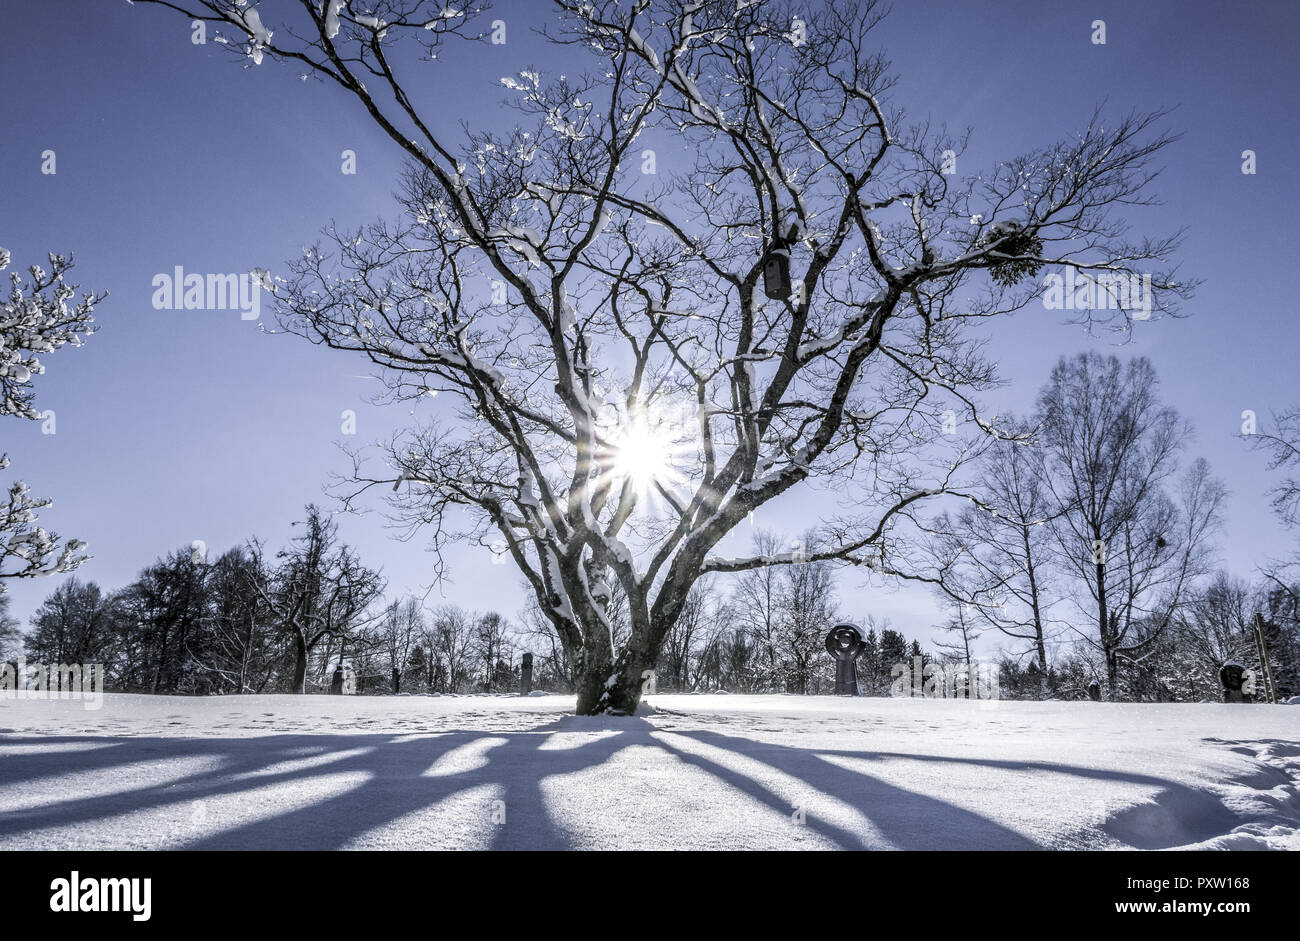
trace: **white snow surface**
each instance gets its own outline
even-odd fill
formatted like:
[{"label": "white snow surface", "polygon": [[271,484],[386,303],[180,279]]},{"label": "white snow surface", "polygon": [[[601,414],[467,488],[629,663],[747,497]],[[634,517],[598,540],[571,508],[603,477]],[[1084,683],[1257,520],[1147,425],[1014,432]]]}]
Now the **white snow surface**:
[{"label": "white snow surface", "polygon": [[572,696],[327,697],[266,696],[183,698],[109,694],[97,711],[76,701],[0,700],[0,849],[393,849],[836,848],[905,849],[1300,849],[1300,709],[1264,705],[1051,703],[737,695],[651,696],[634,718],[574,717]]}]

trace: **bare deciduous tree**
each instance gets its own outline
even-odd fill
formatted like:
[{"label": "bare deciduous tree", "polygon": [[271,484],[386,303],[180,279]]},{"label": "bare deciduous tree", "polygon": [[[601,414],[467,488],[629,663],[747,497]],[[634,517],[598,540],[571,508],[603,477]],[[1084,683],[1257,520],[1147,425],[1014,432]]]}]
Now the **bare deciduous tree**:
[{"label": "bare deciduous tree", "polygon": [[703,579],[693,585],[681,613],[668,632],[663,647],[656,676],[657,688],[683,692],[695,692],[706,679],[703,668],[712,650],[721,642],[724,629],[730,620],[731,610],[720,596],[711,580]]},{"label": "bare deciduous tree", "polygon": [[[790,32],[792,6],[782,2],[555,0],[550,40],[591,58],[587,75],[571,60],[555,79],[530,70],[504,78],[518,122],[449,137],[445,97],[434,109],[416,89],[438,79],[429,60],[452,39],[482,40],[480,9],[466,0],[385,0],[364,14],[342,0],[303,0],[292,10],[231,0],[149,0],[230,31],[227,47],[256,61],[286,62],[343,89],[408,158],[401,221],[330,234],[331,248],[310,250],[279,289],[278,311],[286,329],[371,360],[397,402],[441,392],[461,405],[455,420],[393,439],[379,476],[359,464],[348,499],[374,486],[390,491],[393,512],[406,524],[431,530],[435,550],[453,538],[503,543],[576,665],[579,713],[629,713],[700,576],[794,563],[794,553],[718,558],[717,545],[754,511],[798,487],[821,486],[854,495],[855,505],[807,560],[888,565],[879,546],[922,500],[946,492],[967,443],[937,435],[946,407],[965,412],[984,429],[973,395],[995,376],[969,327],[1028,304],[1043,265],[1152,278],[1154,311],[1166,311],[1182,289],[1159,269],[1174,241],[1128,241],[1122,212],[1147,202],[1152,159],[1169,140],[1154,129],[1159,115],[1090,120],[1067,140],[960,177],[942,172],[963,142],[906,123],[884,100],[893,83],[876,45],[876,4],[819,2],[798,7],[809,41]],[[648,134],[685,146],[685,166],[646,174]],[[607,615],[615,581],[627,597],[628,637],[619,643]],[[1124,310],[1082,312],[1083,320],[1127,319]]]},{"label": "bare deciduous tree", "polygon": [[424,629],[424,618],[419,599],[409,597],[398,601],[394,601],[387,605],[378,625],[377,637],[388,659],[392,693],[397,694],[401,692],[401,679],[407,668],[411,656],[413,644],[418,642]]},{"label": "bare deciduous tree", "polygon": [[1221,695],[1220,668],[1229,660],[1249,662],[1257,651],[1253,629],[1253,615],[1262,605],[1257,591],[1244,581],[1220,571],[1208,585],[1196,592],[1176,618],[1173,628],[1175,658],[1182,669],[1174,681],[1184,684],[1187,698],[1218,700]]},{"label": "bare deciduous tree", "polygon": [[1086,587],[1092,608],[1092,633],[1083,635],[1105,658],[1109,697],[1116,698],[1119,663],[1140,660],[1169,623],[1192,580],[1206,571],[1209,537],[1218,524],[1224,489],[1203,460],[1196,460],[1177,483],[1177,500],[1167,492],[1178,471],[1178,453],[1191,430],[1173,409],[1159,403],[1154,370],[1141,356],[1123,365],[1118,358],[1089,353],[1058,363],[1039,400],[1045,442],[1050,454],[1046,479],[1058,509],[1053,521],[1058,560],[1066,572]]},{"label": "bare deciduous tree", "polygon": [[[736,625],[747,633],[752,642],[755,658],[751,666],[754,675],[750,678],[759,691],[775,691],[781,688],[779,637],[781,618],[781,569],[769,566],[746,570],[735,578],[732,596]],[[777,533],[767,530],[758,530],[752,540],[754,554],[762,556],[775,556],[783,549]]]},{"label": "bare deciduous tree", "polygon": [[513,662],[512,630],[508,621],[497,612],[486,612],[476,617],[474,627],[474,651],[482,671],[480,684],[483,692],[504,691],[511,681],[504,676]]},{"label": "bare deciduous tree", "polygon": [[[1300,478],[1290,475],[1300,468],[1300,407],[1293,407],[1273,416],[1273,427],[1249,436],[1248,440],[1255,446],[1264,449],[1269,455],[1269,470],[1286,470],[1288,474],[1273,487],[1273,508],[1287,528],[1300,528]],[[1288,560],[1273,560],[1263,568],[1263,575],[1274,589],[1288,598],[1292,610],[1300,609],[1300,596],[1296,592],[1294,569],[1300,562],[1300,555]]]},{"label": "bare deciduous tree", "polygon": [[455,605],[444,605],[435,612],[433,623],[435,638],[436,671],[441,674],[443,685],[441,692],[460,692],[469,682],[472,675],[472,664],[474,653],[474,616]]},{"label": "bare deciduous tree", "polygon": [[256,583],[255,588],[262,602],[270,612],[275,625],[292,646],[294,665],[290,691],[305,694],[309,657],[320,642],[328,638],[341,640],[360,630],[368,621],[367,611],[382,594],[384,584],[379,573],[364,566],[351,548],[337,540],[337,526],[314,505],[309,505],[306,510],[302,534],[294,539],[291,547],[276,554],[280,564],[273,569],[261,563],[260,548],[254,547],[258,572],[270,572],[269,577]]},{"label": "bare deciduous tree", "polygon": [[[1300,407],[1294,407],[1273,416],[1273,427],[1256,433],[1249,440],[1269,453],[1271,470],[1281,470],[1294,471],[1300,467]],[[1286,476],[1273,489],[1273,507],[1286,526],[1300,526],[1300,477]]]},{"label": "bare deciduous tree", "polygon": [[981,501],[952,516],[945,514],[935,522],[934,552],[945,596],[960,608],[947,627],[962,635],[965,660],[970,661],[967,639],[989,625],[1026,645],[1038,668],[1045,697],[1048,667],[1047,646],[1053,625],[1049,614],[1054,600],[1049,595],[1051,551],[1048,526],[1059,513],[1045,478],[1042,447],[1028,440],[1035,429],[1032,424],[1008,418],[1003,425],[1013,436],[992,442],[980,455],[977,476],[971,487]]}]

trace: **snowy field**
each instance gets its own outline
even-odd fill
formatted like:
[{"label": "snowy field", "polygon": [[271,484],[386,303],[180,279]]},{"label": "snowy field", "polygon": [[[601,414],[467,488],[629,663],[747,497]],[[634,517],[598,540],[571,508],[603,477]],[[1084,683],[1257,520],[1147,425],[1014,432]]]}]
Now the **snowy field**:
[{"label": "snowy field", "polygon": [[299,697],[177,698],[110,694],[96,712],[78,702],[0,701],[0,849],[353,849],[751,848],[1000,849],[1159,848],[1300,849],[1300,710],[1295,707],[996,702],[767,696],[653,696],[644,715],[628,719],[572,717],[570,697]]}]

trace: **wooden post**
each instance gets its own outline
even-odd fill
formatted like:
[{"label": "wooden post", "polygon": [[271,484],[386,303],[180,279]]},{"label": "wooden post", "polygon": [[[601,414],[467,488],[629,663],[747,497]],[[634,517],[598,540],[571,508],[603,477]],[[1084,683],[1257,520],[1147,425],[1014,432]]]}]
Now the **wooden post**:
[{"label": "wooden post", "polygon": [[1256,612],[1254,626],[1265,686],[1265,693],[1270,703],[1277,703],[1276,689],[1270,663],[1267,643],[1264,632],[1264,621],[1261,613]]},{"label": "wooden post", "polygon": [[533,658],[533,653],[523,653],[521,663],[521,695],[527,696],[532,690]]}]

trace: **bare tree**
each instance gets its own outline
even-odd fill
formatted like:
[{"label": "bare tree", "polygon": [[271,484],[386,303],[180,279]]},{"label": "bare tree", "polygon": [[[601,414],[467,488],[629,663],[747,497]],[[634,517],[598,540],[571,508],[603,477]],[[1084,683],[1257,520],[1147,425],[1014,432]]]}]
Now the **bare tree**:
[{"label": "bare tree", "polygon": [[482,689],[486,692],[496,691],[509,682],[503,675],[502,665],[509,668],[513,660],[512,632],[508,621],[497,612],[487,612],[476,617],[474,621],[474,650],[482,671]]},{"label": "bare tree", "polygon": [[[1270,459],[1269,469],[1294,472],[1300,468],[1300,407],[1294,407],[1273,416],[1273,427],[1250,436],[1252,443],[1268,452]],[[1277,483],[1273,490],[1273,506],[1282,522],[1289,527],[1300,526],[1300,478],[1288,476]]]},{"label": "bare tree", "polygon": [[701,652],[699,669],[702,688],[744,691],[765,691],[769,688],[766,684],[755,686],[756,671],[754,667],[758,657],[757,645],[744,630],[722,631],[716,641],[708,646]]},{"label": "bare tree", "polygon": [[[933,544],[944,597],[959,609],[946,627],[965,638],[977,636],[982,627],[991,627],[1023,643],[1036,662],[1041,678],[1040,695],[1047,696],[1047,646],[1052,625],[1050,615],[1051,547],[1048,527],[1059,511],[1046,481],[1042,445],[1031,441],[1035,425],[1008,417],[1003,426],[1012,436],[992,441],[978,459],[978,474],[970,489],[980,498],[955,516],[945,514],[935,522],[936,537]],[[968,644],[964,658],[970,660]]]},{"label": "bare tree", "polygon": [[782,569],[781,643],[784,666],[785,690],[803,695],[811,692],[819,667],[826,657],[824,639],[836,619],[834,580],[830,562],[820,560],[799,563]]},{"label": "bare tree", "polygon": [[433,623],[436,638],[435,649],[437,663],[436,668],[442,674],[444,685],[442,692],[459,692],[469,681],[472,674],[471,666],[474,653],[473,616],[455,605],[444,605],[435,612]]},{"label": "bare tree", "polygon": [[1139,661],[1168,624],[1193,579],[1205,571],[1210,538],[1217,524],[1225,490],[1202,459],[1193,463],[1178,485],[1178,502],[1167,491],[1175,476],[1179,451],[1190,430],[1174,410],[1158,403],[1155,372],[1144,357],[1121,364],[1118,358],[1089,353],[1058,363],[1039,401],[1050,466],[1046,478],[1058,508],[1053,524],[1059,563],[1088,590],[1094,629],[1083,638],[1097,647],[1105,662],[1109,698],[1116,699],[1119,664]]},{"label": "bare tree", "polygon": [[[946,660],[960,664],[964,671],[967,691],[975,677],[972,644],[979,639],[982,622],[973,617],[973,607],[969,610],[963,605],[956,605],[952,615],[942,626],[942,630],[954,639],[947,641],[936,641],[935,646]],[[1046,698],[1046,684],[1045,677],[1039,694]],[[947,690],[946,694],[951,695],[952,690]]]},{"label": "bare tree", "polygon": [[535,596],[530,595],[519,615],[523,645],[535,654],[534,683],[537,688],[573,691],[575,678],[573,666],[569,659],[563,643],[550,620],[541,611]]},{"label": "bare tree", "polygon": [[[365,14],[341,0],[276,6],[233,0],[148,0],[231,31],[225,47],[256,62],[285,62],[344,90],[408,158],[400,221],[338,233],[294,264],[278,295],[284,328],[372,361],[396,402],[445,393],[462,405],[456,421],[394,438],[378,476],[359,462],[346,501],[379,486],[404,524],[431,528],[435,551],[454,538],[502,542],[576,664],[579,713],[631,713],[664,641],[701,575],[792,564],[793,553],[717,558],[717,544],[757,509],[798,487],[822,486],[856,494],[856,506],[810,560],[882,565],[879,541],[922,500],[946,492],[967,443],[936,436],[943,409],[959,409],[987,428],[972,396],[995,376],[967,328],[1027,304],[1038,292],[1032,276],[1046,265],[1152,278],[1152,309],[1164,312],[1183,289],[1158,269],[1174,241],[1127,241],[1120,212],[1147,201],[1153,158],[1170,139],[1154,130],[1160,115],[1094,118],[1067,140],[958,178],[942,172],[963,143],[907,123],[883,101],[893,84],[884,58],[871,52],[880,15],[874,3],[815,2],[798,8],[806,29],[791,33],[792,6],[782,2],[555,0],[550,41],[591,58],[588,74],[570,60],[557,78],[529,70],[504,79],[518,122],[500,131],[482,127],[455,139],[406,77],[415,58],[425,87],[438,50],[455,39],[485,40],[481,7],[466,0],[387,0]],[[646,131],[666,133],[687,148],[687,168],[647,174]],[[607,613],[615,581],[628,598],[629,636],[617,643]],[[1080,314],[1083,320],[1127,323],[1128,312],[1109,307]]]},{"label": "bare tree", "polygon": [[828,560],[807,561],[817,550],[817,532],[806,532],[801,538],[789,540],[770,530],[757,530],[752,539],[754,555],[769,558],[791,557],[793,564],[745,569],[735,578],[729,608],[736,626],[747,634],[750,642],[733,651],[752,650],[753,656],[748,680],[757,690],[807,693],[826,634],[834,618],[834,577]]},{"label": "bare tree", "polygon": [[1184,685],[1186,698],[1216,700],[1220,699],[1221,685],[1218,674],[1223,664],[1230,660],[1246,662],[1256,659],[1257,648],[1253,631],[1253,616],[1262,604],[1258,592],[1245,582],[1220,571],[1204,589],[1197,590],[1176,617],[1173,627],[1174,666],[1178,674],[1173,680]]},{"label": "bare tree", "polygon": [[[1300,478],[1292,476],[1300,467],[1300,407],[1293,407],[1273,416],[1273,428],[1247,436],[1252,445],[1265,450],[1270,457],[1269,470],[1285,470],[1289,474],[1279,481],[1272,490],[1274,511],[1287,528],[1300,527]],[[1262,567],[1262,574],[1272,587],[1286,597],[1293,610],[1300,609],[1300,597],[1294,583],[1294,569],[1300,562],[1300,555],[1290,560],[1273,560]]]},{"label": "bare tree", "polygon": [[[731,596],[736,625],[747,633],[752,642],[755,658],[753,665],[754,674],[751,679],[759,690],[774,691],[780,688],[780,667],[779,636],[781,620],[781,570],[772,566],[753,568],[742,572],[735,578]],[[754,555],[776,557],[785,547],[781,546],[778,534],[769,530],[757,530],[752,539]]]},{"label": "bare tree", "polygon": [[[294,664],[290,691],[305,694],[309,658],[320,642],[327,638],[342,639],[363,627],[369,620],[367,612],[382,593],[384,585],[379,573],[365,567],[352,549],[337,540],[337,525],[313,505],[308,505],[302,525],[303,531],[290,548],[276,553],[280,563],[269,578],[256,584],[257,594],[270,611],[276,627],[291,642]],[[268,569],[260,561],[260,548],[254,547],[260,572]]]},{"label": "bare tree", "polygon": [[667,634],[661,654],[656,682],[659,689],[666,688],[681,692],[692,692],[698,689],[704,680],[703,666],[709,651],[719,643],[722,633],[731,617],[731,610],[717,591],[712,580],[702,579],[693,585],[681,613]]},{"label": "bare tree", "polygon": [[111,643],[115,604],[111,595],[102,591],[94,582],[82,582],[75,576],[66,580],[44,600],[32,618],[30,631],[26,638],[28,654],[46,663],[90,663],[103,660]]},{"label": "bare tree", "polygon": [[379,621],[377,635],[389,662],[392,694],[402,693],[401,678],[405,671],[411,656],[413,644],[417,643],[424,628],[424,618],[419,599],[410,597],[389,603]]},{"label": "bare tree", "polygon": [[426,689],[429,693],[446,691],[446,676],[445,669],[437,653],[438,632],[430,612],[425,612],[420,621],[415,643],[421,651],[420,658],[423,662],[423,666]]},{"label": "bare tree", "polygon": [[269,623],[269,612],[256,591],[259,580],[265,581],[266,573],[259,570],[259,558],[244,546],[226,551],[213,562],[207,573],[208,609],[202,617],[202,630],[197,642],[187,646],[188,655],[207,675],[209,689],[218,692],[250,693],[259,692],[265,682],[256,669],[268,661],[272,645],[273,625]]},{"label": "bare tree", "polygon": [[133,650],[126,659],[140,670],[138,676],[132,677],[130,672],[118,672],[122,680],[138,683],[146,691],[155,694],[198,691],[196,686],[207,665],[194,660],[192,644],[202,639],[210,606],[209,573],[205,555],[187,546],[165,554],[143,569],[134,581],[118,594],[118,601],[132,637],[127,649],[138,646],[138,658]]}]

